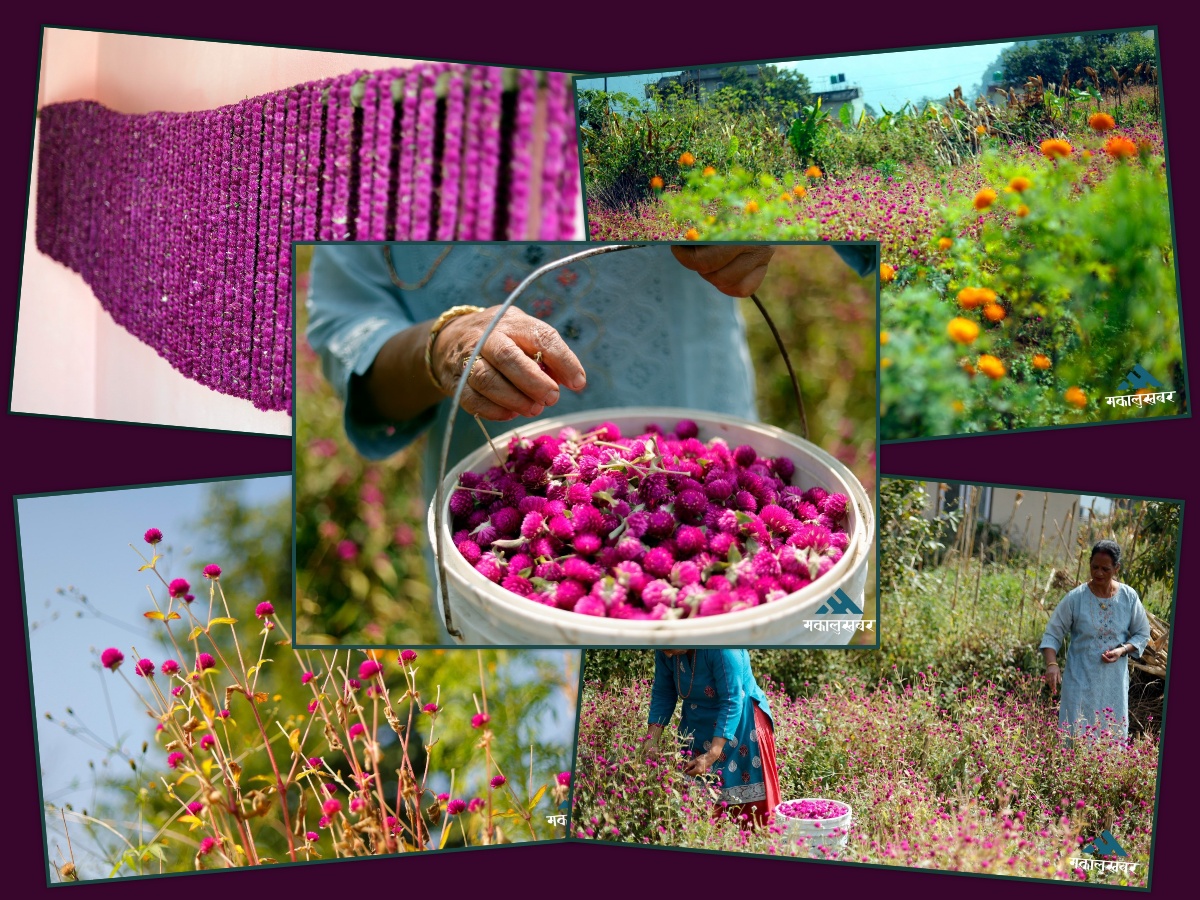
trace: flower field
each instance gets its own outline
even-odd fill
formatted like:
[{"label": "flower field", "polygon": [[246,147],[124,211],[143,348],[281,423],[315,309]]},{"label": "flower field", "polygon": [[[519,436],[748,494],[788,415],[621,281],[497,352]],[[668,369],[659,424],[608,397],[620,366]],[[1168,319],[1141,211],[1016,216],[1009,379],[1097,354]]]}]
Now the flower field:
[{"label": "flower field", "polygon": [[[808,106],[792,124],[810,126],[807,139],[788,141],[751,120],[716,109],[671,104],[626,115],[619,128],[584,129],[589,231],[594,240],[804,240],[881,242],[881,439],[889,440],[1183,414],[1187,411],[1166,162],[1156,77],[1141,66],[1123,75],[1119,91],[1099,81],[1085,90],[1032,81],[999,105],[981,101],[972,107],[958,95],[915,109],[852,121]],[[614,143],[632,143],[636,132],[657,172],[646,171],[641,193],[629,192],[630,164],[622,170],[624,194],[613,190]],[[1136,365],[1153,381],[1126,384]],[[723,145],[714,134],[731,134]]]}]

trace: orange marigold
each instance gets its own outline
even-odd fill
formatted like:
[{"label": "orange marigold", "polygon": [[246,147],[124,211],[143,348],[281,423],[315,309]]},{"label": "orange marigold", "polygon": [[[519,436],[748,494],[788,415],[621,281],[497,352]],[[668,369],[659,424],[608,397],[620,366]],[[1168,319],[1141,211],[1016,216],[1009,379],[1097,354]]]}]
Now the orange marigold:
[{"label": "orange marigold", "polygon": [[701,174],[705,177],[710,177],[716,174],[716,169],[711,166],[706,166]]},{"label": "orange marigold", "polygon": [[983,210],[991,206],[997,200],[997,192],[990,188],[983,188],[975,196],[973,203],[975,210]]},{"label": "orange marigold", "polygon": [[664,186],[664,182],[662,178],[658,176],[653,176],[650,180],[649,184],[652,189],[656,191],[662,190]]},{"label": "orange marigold", "polygon": [[682,166],[692,166],[695,162],[695,157],[690,152],[686,151],[680,155],[678,162]]},{"label": "orange marigold", "polygon": [[973,309],[986,304],[995,302],[997,298],[995,292],[988,288],[966,287],[957,292],[957,300],[962,309]]},{"label": "orange marigold", "polygon": [[1006,311],[1003,306],[997,303],[987,303],[984,308],[983,313],[986,318],[993,323],[1002,321],[1006,316]]},{"label": "orange marigold", "polygon": [[750,200],[745,204],[744,211],[745,213],[750,214],[755,213],[759,210],[759,206],[756,201]]},{"label": "orange marigold", "polygon": [[1113,130],[1116,126],[1115,120],[1112,116],[1106,113],[1097,112],[1088,117],[1088,124],[1095,132],[1105,132]]},{"label": "orange marigold", "polygon": [[973,321],[960,317],[956,317],[950,321],[947,327],[947,332],[950,338],[959,343],[970,344],[978,337],[980,330],[979,326]]},{"label": "orange marigold", "polygon": [[1133,141],[1121,136],[1115,136],[1108,139],[1104,145],[1104,152],[1114,159],[1123,159],[1135,156],[1137,152],[1137,148]]},{"label": "orange marigold", "polygon": [[1072,386],[1064,393],[1064,398],[1067,403],[1081,410],[1087,405],[1087,398],[1084,392],[1078,386]]},{"label": "orange marigold", "polygon": [[1082,158],[1087,159],[1092,158],[1093,154],[1091,150],[1085,150],[1081,154]]},{"label": "orange marigold", "polygon": [[686,240],[693,241],[698,240],[700,236],[699,232],[695,227],[691,227],[686,231],[684,236]]},{"label": "orange marigold", "polygon": [[1040,151],[1046,158],[1052,160],[1058,157],[1066,157],[1070,155],[1073,149],[1070,143],[1062,139],[1050,139],[1040,143]]},{"label": "orange marigold", "polygon": [[1022,176],[1016,176],[1009,181],[1008,190],[1012,192],[1022,193],[1030,187],[1032,183],[1030,179]]},{"label": "orange marigold", "polygon": [[975,130],[976,134],[982,136],[987,135],[988,131],[987,127],[983,125],[978,125]]},{"label": "orange marigold", "polygon": [[939,249],[944,250],[948,250],[952,247],[953,243],[952,239],[948,237],[941,237],[938,242]]},{"label": "orange marigold", "polygon": [[785,203],[790,204],[794,202],[794,199],[791,193],[785,192],[779,196],[779,200]]},{"label": "orange marigold", "polygon": [[880,362],[881,368],[889,368],[892,364],[891,358],[883,357]]},{"label": "orange marigold", "polygon": [[1050,369],[1052,365],[1050,358],[1043,354],[1034,354],[1032,360],[1032,364],[1036,369],[1044,371]]},{"label": "orange marigold", "polygon": [[890,338],[889,332],[885,331],[880,331],[879,339],[881,346],[886,346]]},{"label": "orange marigold", "polygon": [[951,406],[952,410],[956,413],[961,413],[965,411],[965,405],[962,400],[957,400],[952,401]]},{"label": "orange marigold", "polygon": [[1016,211],[1016,215],[1021,218],[1025,217],[1029,214],[1030,210],[1028,206],[1024,204],[1018,206]]},{"label": "orange marigold", "polygon": [[793,193],[797,198],[802,199],[807,196],[807,189],[802,185],[794,185]]},{"label": "orange marigold", "polygon": [[818,166],[814,165],[808,168],[805,173],[806,177],[814,178],[818,178],[822,177],[822,171]]},{"label": "orange marigold", "polygon": [[1001,378],[1006,374],[1006,370],[1001,360],[994,356],[988,354],[984,354],[979,357],[976,364],[979,370],[993,380],[997,380]]},{"label": "orange marigold", "polygon": [[890,264],[882,263],[880,267],[879,276],[881,283],[889,283],[894,280],[896,273],[895,269]]}]

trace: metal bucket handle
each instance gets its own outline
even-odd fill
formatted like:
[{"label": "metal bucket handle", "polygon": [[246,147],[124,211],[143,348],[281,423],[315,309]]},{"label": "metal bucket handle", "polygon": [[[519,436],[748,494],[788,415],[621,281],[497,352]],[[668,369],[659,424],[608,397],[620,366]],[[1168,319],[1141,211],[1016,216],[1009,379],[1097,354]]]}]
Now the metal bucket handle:
[{"label": "metal bucket handle", "polygon": [[[435,493],[434,519],[435,541],[439,588],[445,625],[450,635],[461,640],[464,635],[454,626],[450,604],[444,550],[443,530],[445,497],[445,483],[455,419],[454,411],[459,408],[468,379],[461,377],[451,398],[452,412],[448,418],[440,452],[439,471]],[[581,251],[548,263],[534,270],[522,280],[501,305],[490,323],[478,340],[464,367],[463,372],[470,372],[481,352],[482,348],[508,310],[522,293],[535,281],[545,274],[578,261],[607,253],[646,247],[646,244],[613,244]],[[757,296],[751,293],[751,298],[771,330],[789,373],[800,418],[802,438],[808,440],[808,426],[799,383],[781,336],[766,310]]]}]

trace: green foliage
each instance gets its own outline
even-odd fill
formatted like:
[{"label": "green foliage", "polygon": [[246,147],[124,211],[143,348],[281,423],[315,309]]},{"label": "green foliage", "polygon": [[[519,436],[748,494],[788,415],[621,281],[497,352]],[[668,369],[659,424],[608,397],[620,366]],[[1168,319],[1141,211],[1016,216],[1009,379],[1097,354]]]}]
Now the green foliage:
[{"label": "green foliage", "polygon": [[616,685],[653,678],[654,670],[654,652],[646,650],[608,649],[588,650],[584,655],[584,669],[583,678],[586,683],[594,682],[605,685]]},{"label": "green foliage", "polygon": [[1137,544],[1131,550],[1131,558],[1122,564],[1121,579],[1131,585],[1144,598],[1157,582],[1162,586],[1161,596],[1167,598],[1165,615],[1159,615],[1170,622],[1170,602],[1174,589],[1179,537],[1181,532],[1182,506],[1177,503],[1149,501],[1139,505],[1142,509],[1137,526]]},{"label": "green foliage", "polygon": [[947,516],[936,519],[926,514],[929,504],[924,482],[901,479],[885,479],[879,487],[879,581],[881,590],[890,591],[914,580],[919,567],[927,556],[943,548],[938,538],[942,525],[948,522]]},{"label": "green foliage", "polygon": [[1001,54],[1004,79],[1009,83],[1020,84],[1031,78],[1041,77],[1046,84],[1058,84],[1066,71],[1072,83],[1081,78],[1086,78],[1085,67],[1090,67],[1097,71],[1102,87],[1116,87],[1116,81],[1109,69],[1114,66],[1124,77],[1141,64],[1156,65],[1156,48],[1153,38],[1139,32],[1109,32],[1026,42],[1005,50]]},{"label": "green foliage", "polygon": [[[801,167],[817,164],[816,152],[824,129],[829,127],[829,114],[821,109],[821,101],[819,97],[815,103],[804,107],[799,115],[792,123],[788,131],[788,142],[795,153]],[[849,125],[848,115],[845,123]],[[848,110],[847,106],[842,110]]]}]

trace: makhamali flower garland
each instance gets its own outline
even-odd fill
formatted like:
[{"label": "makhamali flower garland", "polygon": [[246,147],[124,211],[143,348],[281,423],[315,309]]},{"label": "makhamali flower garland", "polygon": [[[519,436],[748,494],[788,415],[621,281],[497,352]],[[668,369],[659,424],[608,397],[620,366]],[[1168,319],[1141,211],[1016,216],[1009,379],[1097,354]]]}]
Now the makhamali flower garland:
[{"label": "makhamali flower garland", "polygon": [[[36,236],[38,249],[80,274],[115,321],[155,350],[182,374],[219,392],[251,400],[258,409],[291,411],[292,351],[291,241],[318,240],[496,240],[524,238],[536,203],[539,240],[572,239],[580,179],[569,75],[442,63],[421,63],[411,68],[346,74],[289,88],[210,111],[125,115],[88,100],[50,105],[41,109]],[[546,97],[545,125],[534,130],[534,115],[540,90]],[[535,183],[535,152],[540,153],[541,169]]]}]

